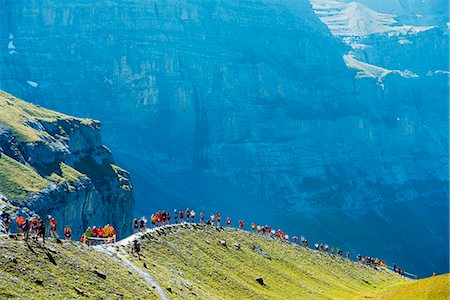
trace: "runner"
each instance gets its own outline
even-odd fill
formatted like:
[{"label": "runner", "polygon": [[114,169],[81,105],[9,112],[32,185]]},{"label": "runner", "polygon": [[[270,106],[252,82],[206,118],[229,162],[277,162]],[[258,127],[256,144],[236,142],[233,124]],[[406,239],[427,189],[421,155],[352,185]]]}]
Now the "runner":
[{"label": "runner", "polygon": [[43,220],[39,220],[38,235],[38,237],[42,237],[43,243],[44,245],[45,243],[45,230],[46,232],[45,222]]},{"label": "runner", "polygon": [[216,215],[217,226],[220,226],[221,218],[220,214],[218,212]]},{"label": "runner", "polygon": [[256,228],[254,223],[252,221],[251,225],[251,229],[254,234],[255,232],[255,228]]},{"label": "runner", "polygon": [[227,227],[231,227],[231,218],[229,217],[226,218],[227,226]]},{"label": "runner", "polygon": [[59,238],[59,234],[58,236],[56,229],[57,231],[57,223],[55,219],[55,218],[50,215],[48,217],[50,221],[50,233],[52,238]]},{"label": "runner", "polygon": [[23,225],[25,221],[25,219],[19,214],[16,219],[16,226],[19,231],[20,234],[23,234]]},{"label": "runner", "polygon": [[200,214],[200,224],[204,224],[204,214],[202,211]]},{"label": "runner", "polygon": [[176,209],[175,208],[173,212],[174,218],[175,225],[176,224],[178,224],[178,217],[179,217],[178,213]]},{"label": "runner", "polygon": [[11,217],[9,213],[5,210],[5,212],[4,210],[0,216],[0,217],[3,223],[5,234],[9,234],[10,233],[9,228],[9,226],[11,222]]},{"label": "runner", "polygon": [[188,207],[186,210],[186,219],[189,224],[191,220],[191,218],[190,210]]},{"label": "runner", "polygon": [[31,229],[31,224],[28,218],[27,218],[22,225],[22,229],[24,234],[24,239],[26,243],[28,240],[29,233]]},{"label": "runner", "polygon": [[181,210],[180,209],[179,214],[180,223],[184,223],[183,214],[183,210]]},{"label": "runner", "polygon": [[66,240],[71,240],[72,236],[72,231],[68,225],[67,224],[64,230],[64,235]]},{"label": "runner", "polygon": [[244,226],[244,222],[241,220],[239,220],[239,229],[242,230],[243,230]]},{"label": "runner", "polygon": [[190,214],[192,222],[195,223],[195,220],[196,214],[194,210],[192,210]]},{"label": "runner", "polygon": [[135,218],[132,223],[132,228],[134,229],[134,233],[137,233],[138,231],[139,225],[139,221]]}]

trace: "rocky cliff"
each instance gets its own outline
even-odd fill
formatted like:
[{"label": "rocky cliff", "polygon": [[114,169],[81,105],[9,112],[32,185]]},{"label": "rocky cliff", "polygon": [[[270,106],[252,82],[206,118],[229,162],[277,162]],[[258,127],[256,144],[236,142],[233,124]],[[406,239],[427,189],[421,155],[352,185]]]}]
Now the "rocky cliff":
[{"label": "rocky cliff", "polygon": [[76,238],[88,226],[110,224],[116,226],[120,234],[129,233],[129,225],[134,203],[128,172],[113,164],[111,153],[102,143],[100,133],[100,125],[98,121],[87,119],[78,119],[41,108],[18,99],[0,90],[0,196],[3,202],[35,212],[44,217],[50,214],[56,218],[60,225],[60,231],[67,224],[72,227]]},{"label": "rocky cliff", "polygon": [[[120,161],[134,174],[138,209],[144,214],[156,208],[202,205],[203,209],[220,210],[227,214],[251,217],[262,222],[269,217],[276,226],[303,227],[306,234],[341,241],[352,235],[355,223],[360,234],[348,241],[356,249],[368,250],[379,247],[383,254],[404,258],[403,266],[424,256],[419,253],[437,252],[426,257],[427,273],[433,268],[447,268],[448,231],[441,226],[448,218],[438,214],[448,208],[448,178],[447,113],[447,75],[438,62],[426,56],[426,75],[394,69],[399,49],[382,66],[374,66],[388,50],[380,46],[381,55],[368,51],[349,60],[344,58],[352,48],[336,37],[316,15],[308,1],[139,1],[38,1],[16,2],[0,0],[0,45],[0,87],[33,101],[67,113],[89,116],[101,120],[107,141]],[[433,29],[431,44],[419,36],[416,42],[423,46],[433,45],[444,35]],[[419,250],[413,240],[402,236],[415,235],[418,218],[422,243]],[[414,59],[413,66],[420,65],[414,45],[407,42],[403,46],[416,52],[405,56]],[[370,230],[372,238],[363,240],[357,238]],[[380,228],[391,228],[389,238]],[[419,213],[412,206],[426,207]],[[370,57],[371,61],[363,61],[362,55]]]}]

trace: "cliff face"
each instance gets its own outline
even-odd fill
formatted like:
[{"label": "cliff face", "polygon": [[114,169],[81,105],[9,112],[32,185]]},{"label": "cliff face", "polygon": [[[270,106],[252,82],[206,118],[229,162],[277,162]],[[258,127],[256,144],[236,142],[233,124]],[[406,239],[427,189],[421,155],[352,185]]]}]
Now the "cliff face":
[{"label": "cliff face", "polygon": [[[364,229],[370,225],[364,214],[376,215],[385,226],[399,226],[392,214],[392,205],[399,205],[405,215],[404,227],[388,240],[383,240],[381,229],[374,236],[386,253],[392,252],[392,240],[399,241],[401,249],[410,249],[408,241],[401,238],[401,232],[412,232],[411,225],[418,220],[408,207],[413,202],[432,203],[444,211],[448,205],[447,115],[441,113],[447,105],[447,75],[434,68],[438,65],[430,57],[425,60],[430,66],[431,76],[387,69],[395,66],[395,56],[377,69],[372,66],[382,59],[374,51],[360,52],[350,64],[342,59],[352,48],[337,39],[314,13],[308,1],[188,1],[126,1],[101,3],[97,1],[39,1],[15,2],[0,0],[0,39],[3,46],[0,58],[0,86],[21,96],[60,111],[101,119],[107,141],[118,158],[133,172],[139,210],[146,213],[150,210],[178,205],[196,205],[233,214],[241,213],[266,223],[263,213],[279,224],[296,227],[305,215],[314,218],[328,212],[339,212],[356,218]],[[435,231],[445,237],[433,249],[447,249],[448,234],[440,227],[433,210],[424,217],[424,238],[430,238],[423,245],[437,243],[432,237]],[[332,227],[344,237],[353,231],[345,226],[346,216],[336,223],[331,215],[329,224],[316,221],[308,233],[325,232]],[[352,246],[372,249],[375,243],[369,240]],[[447,256],[430,255],[437,265]],[[436,32],[432,44],[445,35]],[[418,62],[417,50],[414,55],[406,55]],[[394,256],[408,256],[399,250]],[[428,43],[417,39],[424,47]],[[395,55],[404,51],[396,48]],[[371,61],[363,61],[365,54]]]},{"label": "cliff face", "polygon": [[44,217],[49,214],[55,216],[60,225],[60,231],[65,224],[72,226],[76,238],[88,226],[110,224],[115,225],[121,235],[129,232],[129,223],[134,203],[131,184],[127,172],[113,164],[111,153],[101,142],[99,121],[74,118],[43,109],[22,101],[0,90],[0,158],[2,167],[0,171],[0,192],[7,202],[18,207],[27,207]]}]

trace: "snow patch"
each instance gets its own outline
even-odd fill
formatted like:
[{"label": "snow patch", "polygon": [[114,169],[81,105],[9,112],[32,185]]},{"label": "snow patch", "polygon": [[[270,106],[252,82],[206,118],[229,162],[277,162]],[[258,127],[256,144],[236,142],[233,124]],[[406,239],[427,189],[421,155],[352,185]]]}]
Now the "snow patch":
[{"label": "snow patch", "polygon": [[343,56],[343,58],[348,68],[349,67],[358,71],[355,77],[356,79],[365,78],[374,78],[380,86],[384,89],[383,78],[390,74],[397,74],[405,78],[418,78],[419,76],[415,73],[409,70],[399,71],[401,70],[390,70],[374,65],[359,61],[351,55],[347,54]]},{"label": "snow patch", "polygon": [[30,81],[27,81],[27,85],[28,83],[31,87],[36,88],[37,88],[39,84],[36,82],[32,81],[28,80]]},{"label": "snow patch", "polygon": [[16,49],[15,48],[13,41],[11,41],[13,40],[9,41],[8,45],[8,49],[12,50]]},{"label": "snow patch", "polygon": [[398,35],[416,34],[437,27],[433,26],[408,26],[397,23],[396,15],[379,13],[360,3],[355,2],[345,3],[333,0],[310,0],[313,8],[316,14],[329,28],[333,35],[338,36],[365,36],[378,33],[388,33],[393,36]]},{"label": "snow patch", "polygon": [[405,39],[401,39],[397,42],[402,45],[409,44],[413,44],[413,42],[409,40]]},{"label": "snow patch", "polygon": [[17,51],[15,51],[15,47],[16,48],[14,44],[12,38],[13,40],[13,36],[10,32],[9,38],[11,39],[8,43],[8,52],[11,56],[12,55],[17,53]]}]

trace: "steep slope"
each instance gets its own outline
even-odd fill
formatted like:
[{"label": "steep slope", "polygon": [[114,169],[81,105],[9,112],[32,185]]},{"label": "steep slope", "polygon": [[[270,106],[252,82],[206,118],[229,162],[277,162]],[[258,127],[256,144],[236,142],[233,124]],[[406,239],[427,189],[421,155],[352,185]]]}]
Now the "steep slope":
[{"label": "steep slope", "polygon": [[[144,235],[137,236],[143,248],[144,257],[140,260],[136,257],[128,254],[128,240],[123,242],[120,247],[111,246],[106,248],[112,253],[126,256],[135,265],[155,278],[161,286],[169,290],[168,295],[174,299],[330,299],[346,299],[361,298],[391,286],[408,282],[389,270],[377,270],[327,254],[305,249],[297,245],[234,229],[217,228],[205,225],[190,225],[186,224],[150,231]],[[257,284],[256,277],[262,277],[264,285]]]},{"label": "steep slope", "polygon": [[[306,235],[340,243],[356,229],[374,227],[367,220],[378,220],[372,239],[349,245],[352,249],[367,253],[377,246],[393,259],[402,258],[412,273],[419,269],[424,274],[448,269],[448,231],[440,225],[448,221],[434,211],[448,211],[448,117],[446,113],[447,77],[433,69],[428,79],[404,78],[397,71],[383,77],[384,90],[371,78],[354,79],[358,72],[347,67],[343,58],[351,48],[335,38],[314,13],[308,1],[169,1],[165,0],[143,1],[133,0],[103,3],[96,1],[38,1],[16,2],[0,0],[0,40],[3,47],[0,57],[0,87],[33,101],[67,113],[93,117],[102,120],[106,140],[122,164],[134,173],[138,212],[146,213],[158,208],[178,205],[199,206],[212,210],[223,209],[231,215],[242,216],[263,222],[269,218],[279,226],[286,226],[293,231],[300,225]],[[403,69],[382,65],[356,57],[358,61],[394,71]],[[417,225],[421,230],[421,238],[405,239],[403,235],[414,235]],[[417,213],[411,206],[417,202],[429,209]],[[411,55],[414,66],[422,61]],[[389,228],[389,240],[386,233],[377,228]],[[432,61],[433,56],[428,56],[425,65]],[[397,221],[396,214],[401,214],[402,222]]]},{"label": "steep slope", "polygon": [[25,207],[43,216],[53,214],[62,226],[69,223],[77,237],[93,221],[114,224],[121,233],[125,234],[129,227],[126,221],[130,219],[134,202],[131,190],[131,184],[126,171],[114,165],[110,152],[101,142],[99,121],[75,118],[48,110],[23,101],[0,90],[0,196],[3,201],[16,206]]},{"label": "steep slope", "polygon": [[[206,226],[185,224],[161,228],[132,236],[114,245],[88,247],[77,242],[47,240],[44,247],[40,241],[27,244],[20,240],[0,237],[0,248],[3,254],[0,258],[0,297],[11,299],[39,298],[137,299],[339,299],[448,299],[448,275],[416,281],[406,280],[386,269],[378,270],[327,254],[303,248],[299,246],[243,231]],[[140,260],[129,253],[128,242],[136,238],[141,242],[144,256]],[[257,276],[263,279],[263,286],[256,281]]]},{"label": "steep slope", "polygon": [[[28,245],[21,241],[11,240],[0,236],[0,249],[2,254],[0,258],[0,299],[7,299],[141,299],[156,299],[157,295],[140,277],[132,273],[125,267],[97,252],[78,243],[68,242],[61,244],[48,240],[45,246],[31,241]],[[105,279],[99,277],[99,273],[106,276]]]}]

